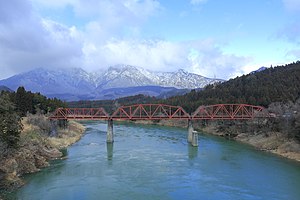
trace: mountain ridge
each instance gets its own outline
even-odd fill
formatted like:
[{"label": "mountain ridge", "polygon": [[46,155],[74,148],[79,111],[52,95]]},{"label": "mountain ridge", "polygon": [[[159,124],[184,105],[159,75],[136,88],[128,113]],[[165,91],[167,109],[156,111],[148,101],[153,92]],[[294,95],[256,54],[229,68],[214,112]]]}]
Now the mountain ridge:
[{"label": "mountain ridge", "polygon": [[[108,70],[89,73],[81,68],[53,69],[39,68],[23,73],[11,77],[0,81],[0,85],[4,85],[14,90],[16,90],[19,86],[23,86],[28,90],[35,92],[39,92],[47,96],[56,97],[66,100],[80,99],[85,96],[87,96],[92,99],[99,99],[103,97],[102,93],[110,93],[106,90],[115,89],[114,91],[121,90],[121,88],[132,88],[127,90],[129,95],[136,94],[136,92],[140,90],[144,95],[152,94],[157,96],[162,95],[156,91],[166,91],[170,92],[170,88],[176,90],[202,88],[209,84],[222,81],[221,79],[215,79],[207,78],[203,76],[187,72],[186,70],[180,69],[174,72],[155,72],[138,67],[127,65],[116,65],[108,68]],[[155,92],[150,90],[148,91],[144,88],[138,88],[132,89],[135,87],[145,87],[148,86],[154,86],[161,87],[160,89],[156,88]],[[110,97],[115,98],[121,97],[116,92]],[[121,92],[123,97],[125,94]],[[132,93],[129,91],[135,91]]]}]

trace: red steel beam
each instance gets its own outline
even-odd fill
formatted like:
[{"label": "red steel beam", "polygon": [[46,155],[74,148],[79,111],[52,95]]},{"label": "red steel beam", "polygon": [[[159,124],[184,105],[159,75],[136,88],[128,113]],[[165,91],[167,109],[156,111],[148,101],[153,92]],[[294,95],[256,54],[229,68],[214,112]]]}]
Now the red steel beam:
[{"label": "red steel beam", "polygon": [[109,115],[103,108],[58,108],[51,117],[48,118],[51,119],[64,119],[69,120],[67,119],[82,120],[94,120],[109,119],[110,116]]},{"label": "red steel beam", "polygon": [[264,108],[260,106],[256,106],[245,104],[215,104],[217,105],[202,106],[198,107],[198,108],[191,116],[191,118],[197,120],[195,119],[202,120],[200,119],[214,120],[218,120],[222,119],[227,120],[232,120],[251,119],[261,117],[269,117],[268,113]]},{"label": "red steel beam", "polygon": [[182,107],[178,106],[174,106],[162,104],[135,104],[137,105],[123,106],[120,107],[112,114],[111,118],[114,119],[118,119],[139,120],[150,120],[169,119],[188,119],[191,117],[190,116]]},{"label": "red steel beam", "polygon": [[49,119],[60,119],[89,120],[106,120],[110,119],[127,120],[153,120],[170,119],[174,119],[213,120],[232,120],[251,119],[261,117],[270,117],[270,115],[266,109],[260,106],[256,106],[245,104],[218,104],[214,105],[202,106],[198,107],[196,111],[190,115],[180,106],[175,106],[163,104],[135,104],[137,105],[123,106],[119,107],[111,116],[102,108],[58,108],[54,113]]}]

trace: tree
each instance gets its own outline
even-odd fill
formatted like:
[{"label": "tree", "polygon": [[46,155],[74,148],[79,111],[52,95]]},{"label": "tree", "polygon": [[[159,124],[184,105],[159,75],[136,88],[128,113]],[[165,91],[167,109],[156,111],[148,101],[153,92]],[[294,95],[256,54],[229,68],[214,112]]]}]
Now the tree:
[{"label": "tree", "polygon": [[10,148],[16,148],[19,140],[20,132],[22,128],[21,121],[19,116],[15,110],[15,106],[13,104],[10,100],[8,95],[3,93],[0,97],[0,137],[1,143],[7,144],[5,145]]},{"label": "tree", "polygon": [[26,92],[25,88],[22,86],[18,88],[16,93],[15,96],[15,100],[16,108],[19,113],[23,118],[24,115],[25,117],[27,112],[33,113],[33,94],[30,92]]}]

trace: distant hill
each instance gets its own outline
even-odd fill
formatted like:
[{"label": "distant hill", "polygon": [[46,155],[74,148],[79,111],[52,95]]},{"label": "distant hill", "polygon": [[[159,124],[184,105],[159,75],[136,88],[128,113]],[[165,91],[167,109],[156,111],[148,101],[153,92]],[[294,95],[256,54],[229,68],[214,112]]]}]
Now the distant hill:
[{"label": "distant hill", "polygon": [[77,95],[68,93],[62,94],[52,94],[46,95],[51,98],[52,98],[56,97],[63,100],[68,101],[92,100],[111,100],[129,96],[133,96],[141,94],[147,96],[153,96],[159,98],[165,98],[177,95],[182,95],[187,93],[191,90],[187,89],[179,89],[172,87],[150,86],[137,86],[137,87],[115,88],[105,89],[100,91],[96,91],[88,94],[83,94]]},{"label": "distant hill", "polygon": [[214,84],[206,86],[203,91],[197,91],[193,90],[189,93],[182,96],[177,96],[169,98],[163,102],[175,105],[181,105],[188,111],[193,111],[200,105],[205,105],[221,103],[244,103],[264,106],[266,107],[273,102],[285,102],[290,101],[295,102],[300,96],[300,60],[295,63],[287,64],[287,65],[268,68],[257,72],[246,75],[218,84]]},{"label": "distant hill", "polygon": [[0,92],[3,91],[13,92],[14,91],[9,88],[3,85],[0,85]]},{"label": "distant hill", "polygon": [[[118,65],[110,67],[105,71],[101,72],[89,73],[80,68],[56,69],[49,69],[39,68],[25,73],[19,74],[4,80],[0,80],[0,85],[4,85],[14,90],[16,90],[19,86],[23,86],[28,90],[35,92],[39,92],[49,97],[55,97],[69,101],[73,100],[100,99],[112,99],[139,94],[168,97],[173,94],[183,94],[182,89],[186,92],[191,89],[204,87],[209,84],[224,80],[207,78],[197,74],[187,72],[181,69],[174,72],[154,72],[138,67],[126,65]],[[173,92],[169,90],[172,88]],[[164,94],[166,92],[169,94]]]},{"label": "distant hill", "polygon": [[146,96],[147,95],[138,94],[140,95],[129,96],[120,98],[113,100],[87,100],[75,101],[67,102],[67,106],[73,108],[71,107],[82,108],[97,108],[101,107],[105,109],[109,114],[112,114],[119,106],[124,105],[144,104],[147,103],[154,103],[158,100],[154,97]]}]

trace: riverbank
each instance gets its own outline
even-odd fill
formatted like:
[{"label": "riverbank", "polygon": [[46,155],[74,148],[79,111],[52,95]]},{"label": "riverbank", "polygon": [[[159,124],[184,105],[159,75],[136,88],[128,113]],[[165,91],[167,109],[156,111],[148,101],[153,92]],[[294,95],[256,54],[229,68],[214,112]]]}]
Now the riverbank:
[{"label": "riverbank", "polygon": [[[61,159],[63,155],[61,151],[63,149],[79,140],[85,131],[85,127],[77,122],[71,121],[66,129],[58,129],[58,133],[56,137],[49,137],[43,134],[42,127],[37,126],[29,123],[27,118],[22,118],[23,129],[20,135],[19,148],[15,150],[11,150],[7,155],[0,160],[0,190],[12,190],[21,186],[25,184],[21,176],[28,173],[32,173],[40,171],[40,169],[49,166],[49,161],[55,159]],[[48,119],[44,116],[40,116],[42,121]]]},{"label": "riverbank", "polygon": [[[193,126],[196,131],[217,136],[229,138],[252,146],[259,150],[263,151],[267,151],[286,158],[294,160],[300,162],[300,143],[296,140],[288,137],[283,133],[267,131],[255,131],[237,132],[235,128],[231,128],[234,126],[229,126],[226,128],[214,124],[202,126],[200,122],[194,122]],[[175,121],[169,120],[161,120],[156,122],[150,121],[137,121],[134,123],[143,124],[155,124],[165,126],[170,126],[174,127],[187,128],[187,120],[179,120]]]},{"label": "riverbank", "polygon": [[299,142],[294,139],[288,137],[284,134],[277,132],[254,132],[235,133],[231,134],[227,131],[220,131],[217,126],[207,126],[205,127],[197,128],[198,131],[208,134],[224,137],[230,137],[230,138],[243,143],[248,144],[254,147],[259,150],[264,151],[270,152],[280,156],[300,162],[300,146]]}]

